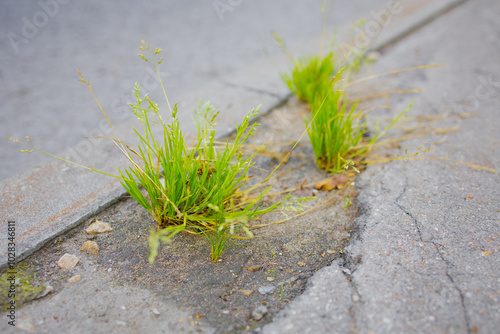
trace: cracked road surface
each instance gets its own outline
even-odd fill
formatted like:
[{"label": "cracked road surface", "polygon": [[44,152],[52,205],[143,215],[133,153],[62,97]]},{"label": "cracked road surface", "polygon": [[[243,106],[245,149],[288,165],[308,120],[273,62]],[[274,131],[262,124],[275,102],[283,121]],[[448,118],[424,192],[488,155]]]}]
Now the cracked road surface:
[{"label": "cracked road surface", "polygon": [[442,116],[447,126],[460,126],[456,131],[408,140],[401,143],[401,149],[390,153],[415,152],[421,145],[434,151],[426,153],[424,160],[398,161],[383,165],[373,165],[357,180],[359,212],[357,237],[344,252],[344,260],[335,262],[313,276],[305,293],[289,305],[271,324],[264,328],[264,333],[475,333],[495,333],[500,325],[499,262],[500,181],[498,174],[442,159],[449,159],[476,164],[500,171],[500,157],[498,129],[500,122],[500,64],[496,57],[500,52],[500,24],[493,13],[500,13],[500,3],[493,1],[470,1],[445,14],[383,51],[380,59],[372,68],[377,74],[400,68],[436,63],[446,67],[426,71],[402,73],[395,77],[381,79],[380,85],[403,89],[422,88],[423,92],[417,96],[395,96],[392,101],[400,110],[418,97],[410,116]]}]

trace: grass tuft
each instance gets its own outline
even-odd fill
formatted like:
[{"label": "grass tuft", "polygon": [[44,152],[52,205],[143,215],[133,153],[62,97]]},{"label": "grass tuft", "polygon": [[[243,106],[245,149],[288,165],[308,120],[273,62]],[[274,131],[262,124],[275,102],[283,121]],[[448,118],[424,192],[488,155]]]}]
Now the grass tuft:
[{"label": "grass tuft", "polygon": [[139,140],[138,146],[134,148],[120,139],[96,97],[89,83],[78,70],[81,81],[86,85],[114,132],[115,138],[110,138],[131,163],[128,168],[117,168],[119,175],[114,175],[72,162],[34,147],[30,142],[24,143],[17,139],[8,138],[13,142],[28,146],[30,150],[22,150],[25,154],[37,150],[62,160],[93,171],[120,179],[123,186],[134,199],[151,214],[157,223],[156,229],[150,231],[150,263],[156,258],[161,240],[167,242],[178,233],[183,231],[203,236],[210,244],[212,261],[216,261],[231,244],[230,239],[254,237],[249,227],[249,221],[276,208],[279,203],[261,209],[261,200],[270,188],[260,187],[258,192],[254,187],[241,190],[249,178],[248,171],[253,164],[252,159],[259,150],[248,156],[243,156],[242,149],[245,141],[252,135],[259,124],[251,122],[260,108],[254,109],[246,115],[242,122],[236,126],[235,141],[222,143],[215,140],[215,127],[219,113],[208,103],[199,102],[195,110],[197,118],[197,136],[190,147],[180,127],[177,104],[171,107],[158,68],[163,58],[157,59],[163,50],[157,48],[152,51],[145,42],[141,40],[140,50],[145,51],[138,56],[154,66],[170,113],[170,122],[165,121],[162,117],[159,106],[146,95],[142,95],[138,83],[134,88],[135,102],[129,106],[142,123],[142,130],[133,129]]},{"label": "grass tuft", "polygon": [[[131,108],[143,123],[143,132],[135,131],[140,140],[138,148],[134,150],[128,146],[121,149],[133,166],[119,171],[124,187],[134,199],[150,213],[158,224],[156,230],[150,232],[150,263],[157,257],[160,241],[168,242],[173,236],[182,231],[202,235],[210,244],[212,261],[216,261],[227,248],[229,239],[242,233],[249,237],[253,237],[248,226],[249,220],[274,209],[278,204],[262,209],[258,207],[269,187],[253,197],[246,191],[239,190],[249,178],[248,171],[253,164],[252,159],[257,152],[245,158],[241,152],[241,147],[259,124],[250,122],[257,114],[258,108],[251,111],[237,127],[234,142],[221,145],[215,142],[215,125],[219,113],[208,103],[200,102],[195,110],[198,121],[197,137],[192,146],[188,146],[183,133],[180,128],[177,105],[171,108],[164,89],[165,98],[170,109],[172,121],[166,124],[160,115],[158,105],[151,101],[148,96],[141,97],[140,88],[136,83],[135,90],[136,103]],[[150,59],[140,54],[141,58],[154,64],[157,71],[159,63],[154,58],[162,51],[156,48]],[[153,122],[162,127],[163,135],[160,139],[155,137],[151,126]],[[147,43],[144,49],[149,50]]]},{"label": "grass tuft", "polygon": [[333,53],[329,53],[325,58],[318,55],[311,55],[294,60],[294,66],[289,74],[285,72],[281,74],[282,81],[286,84],[292,93],[301,101],[309,103],[309,104],[314,103],[323,98],[322,93],[326,93],[331,87],[331,78],[335,70],[335,63]]},{"label": "grass tuft", "polygon": [[[151,233],[151,262],[156,257],[159,241],[167,241],[177,233],[185,231],[205,236],[212,243],[212,250],[225,248],[219,244],[227,240],[228,231],[232,234],[243,232],[251,237],[246,223],[254,217],[265,213],[274,208],[258,209],[258,205],[266,189],[254,198],[239,189],[246,183],[253,156],[245,157],[240,152],[241,147],[259,124],[250,124],[251,119],[256,116],[257,110],[252,110],[237,127],[235,141],[221,146],[215,144],[215,127],[218,114],[210,104],[200,102],[195,110],[198,120],[198,136],[193,146],[189,147],[180,128],[176,104],[171,111],[172,122],[165,124],[159,115],[158,106],[146,97],[141,99],[139,87],[135,87],[137,101],[132,109],[143,122],[143,133],[136,132],[141,141],[137,150],[128,149],[123,151],[132,164],[126,171],[120,170],[123,185],[130,195],[154,217],[158,224],[157,231]],[[163,138],[157,140],[152,132],[150,115],[154,116],[159,125],[163,127]],[[212,252],[212,259],[219,257]]]},{"label": "grass tuft", "polygon": [[311,110],[310,116],[305,116],[305,122],[318,167],[330,172],[338,172],[351,167],[357,170],[352,159],[356,159],[369,151],[376,142],[404,115],[408,112],[410,107],[396,115],[390,124],[379,134],[377,122],[375,134],[372,138],[365,138],[367,124],[365,113],[357,109],[358,101],[350,101],[345,90],[352,73],[358,69],[363,61],[363,54],[353,56],[346,62],[347,52],[342,58],[330,51],[326,56],[316,55],[310,55],[295,60],[286,49],[283,40],[274,33],[274,36],[285,53],[292,60],[293,66],[289,73],[281,73],[282,80],[296,96],[300,100],[308,103]]}]

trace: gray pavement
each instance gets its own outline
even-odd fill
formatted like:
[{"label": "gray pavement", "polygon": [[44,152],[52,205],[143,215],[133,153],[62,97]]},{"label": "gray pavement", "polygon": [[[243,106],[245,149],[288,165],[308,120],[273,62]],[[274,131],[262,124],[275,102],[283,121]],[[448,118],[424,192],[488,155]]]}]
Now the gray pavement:
[{"label": "gray pavement", "polygon": [[[264,333],[497,333],[500,325],[500,262],[499,258],[500,188],[500,175],[441,160],[420,160],[371,166],[358,180],[360,216],[357,220],[358,233],[345,252],[344,260],[321,270],[313,277],[307,290],[264,329]],[[413,116],[443,114],[449,125],[460,126],[459,130],[443,135],[409,140],[402,143],[401,155],[407,149],[414,152],[421,145],[436,149],[428,154],[481,165],[500,171],[500,157],[498,129],[500,122],[500,64],[497,56],[500,52],[500,25],[495,13],[500,12],[500,4],[495,1],[469,1],[385,50],[373,69],[377,74],[392,69],[434,63],[445,64],[445,68],[430,71],[401,74],[393,82],[403,88],[424,88],[412,112]],[[414,97],[397,100],[399,106],[407,105]],[[463,120],[458,116],[477,111],[477,115]]]},{"label": "gray pavement", "polygon": [[[311,280],[308,289],[262,331],[266,333],[323,333],[340,332],[378,333],[403,332],[494,333],[500,324],[498,240],[499,206],[499,175],[440,160],[422,160],[371,166],[358,180],[360,215],[357,221],[359,232],[345,252],[344,260],[321,270]],[[436,149],[428,154],[477,164],[500,170],[499,142],[496,127],[499,121],[500,66],[496,58],[500,51],[500,26],[496,17],[500,7],[494,0],[466,2],[385,49],[373,69],[377,73],[404,67],[434,63],[446,64],[446,68],[402,74],[385,82],[399,88],[423,88],[412,115],[445,115],[448,123],[461,126],[457,132],[402,142],[402,149],[414,150],[422,145]],[[36,237],[23,245],[26,255],[47,240],[81,221],[112,202],[123,192],[116,183],[71,168],[55,176],[46,171],[67,168],[57,162],[49,162],[1,183],[1,210],[20,222],[33,224],[22,233]],[[243,85],[239,78],[246,78],[282,62],[278,56],[274,62],[265,60],[251,68],[243,69],[249,63],[240,63],[231,70],[241,69],[194,91],[195,85],[184,89],[190,93],[179,99],[184,106],[191,106],[200,97],[212,97],[228,110],[220,128],[230,128],[239,117],[237,110],[244,114],[257,100],[267,111],[288,96],[275,76],[271,79],[263,77],[263,89],[258,86],[259,80],[254,77]],[[414,27],[457,1],[409,1],[403,2],[403,14],[394,16],[386,31],[393,29],[390,40],[404,32],[401,27]],[[102,73],[92,78],[92,67],[87,71],[96,91],[115,84],[126,93],[125,80],[111,76],[104,80],[109,62],[95,61],[102,65]],[[107,146],[92,147],[96,156],[90,163],[107,169],[117,162]],[[399,97],[392,102],[398,107],[406,106],[414,97]],[[15,70],[2,68],[2,79],[15,77]],[[41,72],[36,86],[54,88],[54,84],[43,85],[43,77],[51,76]],[[103,24],[101,18],[90,15],[89,26]],[[89,97],[85,91],[75,99],[79,107]],[[477,116],[465,119],[458,116],[477,110]],[[91,28],[103,42],[107,37],[96,28]],[[113,14],[118,23],[123,12],[118,10]],[[227,13],[228,17],[244,6],[244,1],[241,6]],[[104,50],[100,58],[114,59],[119,56],[107,57]],[[25,47],[37,44],[35,36]],[[100,43],[94,41],[96,55]],[[130,129],[130,124],[124,123],[122,129]],[[120,46],[121,57],[124,57],[124,46]],[[109,161],[101,162],[103,156],[109,157]],[[28,58],[36,57],[33,49]],[[21,96],[13,105],[24,100]],[[89,59],[88,66],[96,64]],[[376,37],[382,41],[383,33]]]},{"label": "gray pavement", "polygon": [[[145,4],[135,1],[84,2],[67,0],[2,0],[0,5],[0,133],[2,140],[0,147],[0,181],[48,158],[37,151],[30,156],[19,154],[17,147],[3,140],[9,135],[20,138],[29,134],[37,145],[52,153],[60,153],[80,143],[83,137],[94,135],[101,129],[102,115],[88,92],[79,79],[76,69],[80,68],[87,79],[91,82],[100,101],[115,124],[132,120],[128,105],[135,81],[153,96],[161,96],[160,87],[151,69],[137,57],[139,43],[143,38],[152,46],[164,49],[165,62],[161,65],[161,73],[171,100],[176,102],[185,94],[266,58],[265,49],[274,54],[279,50],[270,32],[276,31],[292,45],[320,34],[322,26],[320,14],[322,0],[306,1],[293,0],[263,1],[198,0],[189,2],[170,0]],[[328,17],[328,23],[335,26],[350,24],[355,20],[369,15],[370,10],[385,7],[387,0],[335,1],[335,7]]]}]

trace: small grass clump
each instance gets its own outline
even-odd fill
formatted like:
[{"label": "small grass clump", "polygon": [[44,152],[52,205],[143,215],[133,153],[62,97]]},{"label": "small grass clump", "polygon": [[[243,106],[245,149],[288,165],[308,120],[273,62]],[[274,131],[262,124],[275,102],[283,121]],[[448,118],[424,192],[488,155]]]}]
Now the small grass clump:
[{"label": "small grass clump", "polygon": [[[253,109],[237,127],[235,141],[218,148],[215,141],[215,124],[218,113],[207,103],[200,103],[195,111],[199,118],[197,138],[193,146],[189,147],[180,128],[176,105],[171,109],[172,122],[165,124],[159,114],[158,106],[147,97],[141,99],[139,87],[135,87],[137,102],[132,108],[144,124],[144,134],[136,132],[141,141],[137,150],[128,149],[122,151],[133,165],[125,171],[120,171],[123,185],[130,195],[154,217],[158,224],[158,229],[150,234],[151,260],[155,258],[160,240],[166,241],[179,232],[185,231],[205,236],[212,246],[212,260],[216,260],[221,253],[229,236],[241,231],[252,237],[247,225],[248,220],[272,209],[257,210],[259,202],[266,191],[253,198],[243,191],[239,190],[246,182],[253,155],[244,158],[239,149],[259,124],[254,123],[250,126],[250,121],[258,112]],[[154,115],[159,125],[163,127],[163,137],[159,142],[152,133],[150,115]]]},{"label": "small grass clump", "polygon": [[290,73],[282,73],[281,76],[283,82],[287,85],[290,90],[300,101],[309,103],[310,104],[322,99],[321,93],[325,93],[329,90],[331,85],[330,81],[331,77],[335,71],[335,62],[333,57],[333,53],[330,53],[324,57],[317,55],[311,55],[294,60],[292,57],[294,65]]},{"label": "small grass clump", "polygon": [[[318,167],[330,171],[340,171],[343,162],[353,155],[353,148],[357,147],[361,141],[367,125],[362,113],[356,110],[357,102],[351,103],[348,99],[343,86],[343,73],[347,68],[337,66],[333,53],[329,53],[325,58],[319,55],[313,55],[294,61],[294,65],[289,75],[283,73],[282,78],[284,82],[299,99],[308,103],[311,110],[310,116],[305,118],[307,130],[316,159]],[[359,151],[354,154],[360,154],[363,152]]]},{"label": "small grass clump", "polygon": [[[362,138],[366,128],[366,121],[364,121],[360,112],[356,111],[357,101],[348,107],[347,97],[341,89],[335,84],[330,84],[326,91],[323,91],[324,97],[317,99],[314,103],[310,104],[311,110],[311,116],[304,119],[309,126],[307,130],[316,158],[319,169],[332,170],[337,171],[341,169],[342,160],[347,159],[348,152],[359,144]],[[321,96],[321,92],[317,95]]]},{"label": "small grass clump", "polygon": [[369,151],[372,147],[398,120],[409,112],[411,105],[406,109],[400,112],[394,117],[389,125],[380,133],[377,121],[373,136],[370,138],[365,137],[367,126],[367,122],[363,112],[355,109],[357,109],[358,101],[352,102],[348,100],[348,96],[342,88],[341,83],[337,82],[333,79],[330,89],[324,93],[322,100],[317,99],[315,103],[310,104],[311,110],[311,116],[305,118],[308,134],[315,154],[318,167],[325,170],[333,172],[337,172],[354,166],[353,158],[355,160]]},{"label": "small grass clump", "polygon": [[[266,208],[260,208],[260,202],[270,188],[258,191],[252,196],[255,188],[241,189],[249,178],[248,172],[253,163],[252,159],[258,151],[249,156],[242,156],[241,147],[259,124],[250,122],[257,114],[258,108],[251,111],[236,128],[236,134],[233,142],[220,143],[215,141],[215,127],[218,114],[210,104],[200,102],[195,110],[198,121],[197,137],[189,146],[179,124],[177,104],[171,107],[160,76],[158,67],[164,58],[156,59],[162,50],[157,48],[153,52],[143,40],[141,50],[149,52],[150,56],[138,55],[144,60],[154,65],[171,117],[171,122],[165,122],[161,116],[159,106],[146,95],[142,96],[139,85],[134,86],[135,103],[131,104],[132,110],[142,123],[142,131],[134,130],[140,141],[136,149],[121,140],[115,130],[115,138],[110,138],[126,157],[130,163],[129,168],[118,168],[119,175],[114,175],[83,166],[79,166],[120,179],[123,186],[134,199],[151,214],[157,223],[156,229],[150,232],[150,262],[154,262],[161,241],[167,242],[176,234],[183,231],[203,236],[210,244],[212,261],[216,261],[219,257],[231,244],[230,239],[253,237],[248,224],[251,219],[277,208],[279,202]],[[29,154],[34,149],[49,154],[32,146],[27,136],[29,150],[22,150]],[[79,71],[81,78],[97,101],[90,85]],[[108,121],[107,115],[98,103],[101,110]],[[15,142],[21,143],[21,141],[11,138]]]},{"label": "small grass clump", "polygon": [[382,133],[378,134],[378,122],[375,131],[375,135],[369,139],[364,139],[367,126],[365,114],[357,109],[358,101],[350,101],[345,90],[347,82],[351,75],[362,63],[362,55],[353,56],[344,66],[347,54],[343,59],[331,52],[324,56],[320,54],[309,55],[295,60],[286,49],[284,43],[275,33],[274,36],[285,53],[289,56],[293,65],[290,72],[281,74],[282,80],[296,96],[300,100],[308,103],[311,110],[310,116],[305,116],[305,121],[309,138],[314,151],[318,167],[331,172],[338,172],[353,165],[352,159],[358,158],[370,150],[373,145],[404,115],[408,112],[409,108],[399,113]]},{"label": "small grass clump", "polygon": [[[252,110],[237,127],[234,142],[218,145],[215,140],[215,127],[218,114],[210,104],[200,102],[195,110],[198,120],[198,129],[197,138],[191,148],[186,141],[177,117],[177,105],[171,108],[160,77],[158,75],[172,119],[171,123],[165,123],[160,115],[158,105],[150,100],[148,96],[141,97],[138,84],[135,88],[136,103],[131,108],[143,124],[143,134],[135,131],[141,141],[137,150],[122,145],[121,149],[133,166],[124,171],[120,170],[120,176],[124,187],[134,199],[150,213],[158,223],[157,230],[150,233],[150,262],[154,261],[157,254],[160,241],[167,241],[179,232],[184,231],[204,236],[210,244],[212,261],[216,261],[227,248],[229,239],[242,231],[249,237],[253,236],[248,226],[248,221],[273,209],[276,205],[263,209],[259,209],[259,203],[269,188],[252,197],[245,191],[240,190],[249,177],[248,171],[252,164],[252,158],[257,152],[245,158],[239,150],[258,125],[257,123],[250,124],[251,119],[257,115],[257,109]],[[163,136],[157,141],[152,129],[150,116],[163,130]],[[157,62],[154,57],[162,51],[156,48],[149,59],[141,55],[144,60],[152,63],[157,71],[162,58]],[[149,46],[143,43],[142,50],[149,50]]]}]

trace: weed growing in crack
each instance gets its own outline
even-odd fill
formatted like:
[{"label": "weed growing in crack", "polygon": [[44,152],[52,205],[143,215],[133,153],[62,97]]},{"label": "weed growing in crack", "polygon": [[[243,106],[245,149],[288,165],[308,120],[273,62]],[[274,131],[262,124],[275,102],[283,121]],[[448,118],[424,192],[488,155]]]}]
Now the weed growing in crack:
[{"label": "weed growing in crack", "polygon": [[[263,209],[259,209],[259,203],[269,188],[252,197],[246,192],[239,189],[246,183],[253,156],[244,157],[240,151],[243,144],[254,131],[258,124],[250,124],[251,119],[257,115],[257,110],[252,110],[237,127],[234,142],[219,146],[215,142],[215,127],[218,114],[212,106],[200,102],[195,112],[198,117],[198,134],[193,146],[189,147],[180,128],[176,105],[171,109],[160,76],[158,76],[172,117],[171,123],[164,123],[159,113],[158,106],[147,97],[141,98],[139,87],[135,87],[136,104],[132,106],[134,112],[144,124],[144,134],[135,131],[141,140],[137,152],[128,147],[122,151],[133,165],[124,172],[120,171],[123,186],[155,219],[158,224],[157,230],[150,233],[150,262],[154,261],[157,254],[160,241],[168,242],[175,234],[184,231],[201,235],[209,242],[211,250],[211,260],[216,261],[229,245],[228,240],[242,232],[249,237],[253,236],[248,227],[248,221],[275,208],[279,204]],[[158,141],[151,130],[151,122],[147,115],[152,115],[163,129],[163,137]],[[157,72],[161,59],[157,62],[154,57],[162,50],[156,48],[150,59],[140,55],[146,61],[153,63]],[[149,50],[149,46],[143,42],[142,49]],[[146,190],[147,195],[143,194],[141,187]]]},{"label": "weed growing in crack", "polygon": [[321,169],[339,171],[342,163],[341,158],[347,158],[347,152],[353,147],[357,146],[361,140],[366,128],[366,121],[364,121],[360,112],[356,110],[357,103],[352,104],[346,112],[348,104],[347,97],[341,89],[333,82],[326,91],[317,93],[319,97],[324,94],[323,98],[317,99],[311,105],[311,116],[305,119],[306,123],[310,124],[307,130],[316,158],[318,165]]},{"label": "weed growing in crack", "polygon": [[340,172],[343,168],[350,167],[355,169],[353,160],[361,157],[371,150],[372,146],[403,116],[410,110],[411,106],[397,114],[390,124],[379,134],[377,123],[374,136],[368,139],[364,137],[367,126],[365,114],[357,109],[358,101],[350,101],[345,90],[347,82],[351,75],[362,64],[362,55],[354,56],[344,65],[347,55],[342,59],[331,52],[324,57],[320,54],[310,55],[295,60],[286,49],[284,42],[279,36],[273,34],[279,45],[292,61],[293,66],[289,73],[285,73],[281,75],[283,81],[300,100],[308,103],[311,110],[310,116],[305,116],[305,122],[318,167],[330,172]]},{"label": "weed growing in crack", "polygon": [[282,284],[280,288],[280,295],[278,300],[281,301],[283,297],[284,293],[284,284]]},{"label": "weed growing in crack", "polygon": [[345,211],[348,210],[349,206],[353,205],[352,204],[351,196],[349,195],[344,195],[343,200],[344,198],[344,209]]},{"label": "weed growing in crack", "polygon": [[294,65],[290,73],[282,73],[281,76],[282,80],[294,95],[301,101],[309,103],[314,103],[317,99],[322,100],[321,92],[326,92],[331,88],[330,80],[333,73],[335,73],[335,62],[333,57],[333,53],[330,53],[324,57],[317,55],[310,55],[293,61]]},{"label": "weed growing in crack", "polygon": [[[118,168],[119,175],[110,174],[77,164],[59,157],[55,157],[93,171],[120,179],[123,186],[134,199],[151,214],[157,223],[157,229],[150,231],[149,239],[150,249],[149,261],[153,262],[158,253],[160,241],[167,242],[178,233],[183,231],[203,236],[210,243],[211,259],[215,262],[231,244],[230,240],[234,238],[250,238],[254,236],[249,228],[249,221],[276,208],[279,202],[266,208],[260,208],[260,202],[270,187],[255,191],[251,188],[240,190],[249,178],[248,171],[257,152],[245,158],[241,152],[242,146],[259,124],[250,122],[257,114],[258,108],[251,111],[236,128],[236,134],[233,142],[220,143],[215,141],[215,127],[218,114],[210,104],[200,102],[195,110],[198,120],[197,136],[193,144],[189,146],[180,128],[177,105],[171,107],[158,68],[164,58],[156,59],[162,50],[157,48],[153,52],[143,40],[141,50],[149,52],[149,55],[139,54],[142,59],[154,65],[171,117],[171,122],[165,122],[160,114],[159,106],[146,95],[142,96],[139,85],[134,86],[135,103],[131,105],[132,110],[142,123],[142,131],[134,130],[140,142],[135,149],[120,139],[94,94],[90,85],[84,78],[80,71],[81,81],[85,83],[113,130],[116,138],[110,138],[130,162],[130,166],[126,168]],[[31,145],[27,136],[28,143],[23,143],[16,139],[11,140],[25,145],[31,148],[25,153],[31,153],[33,149],[52,155]]]}]

